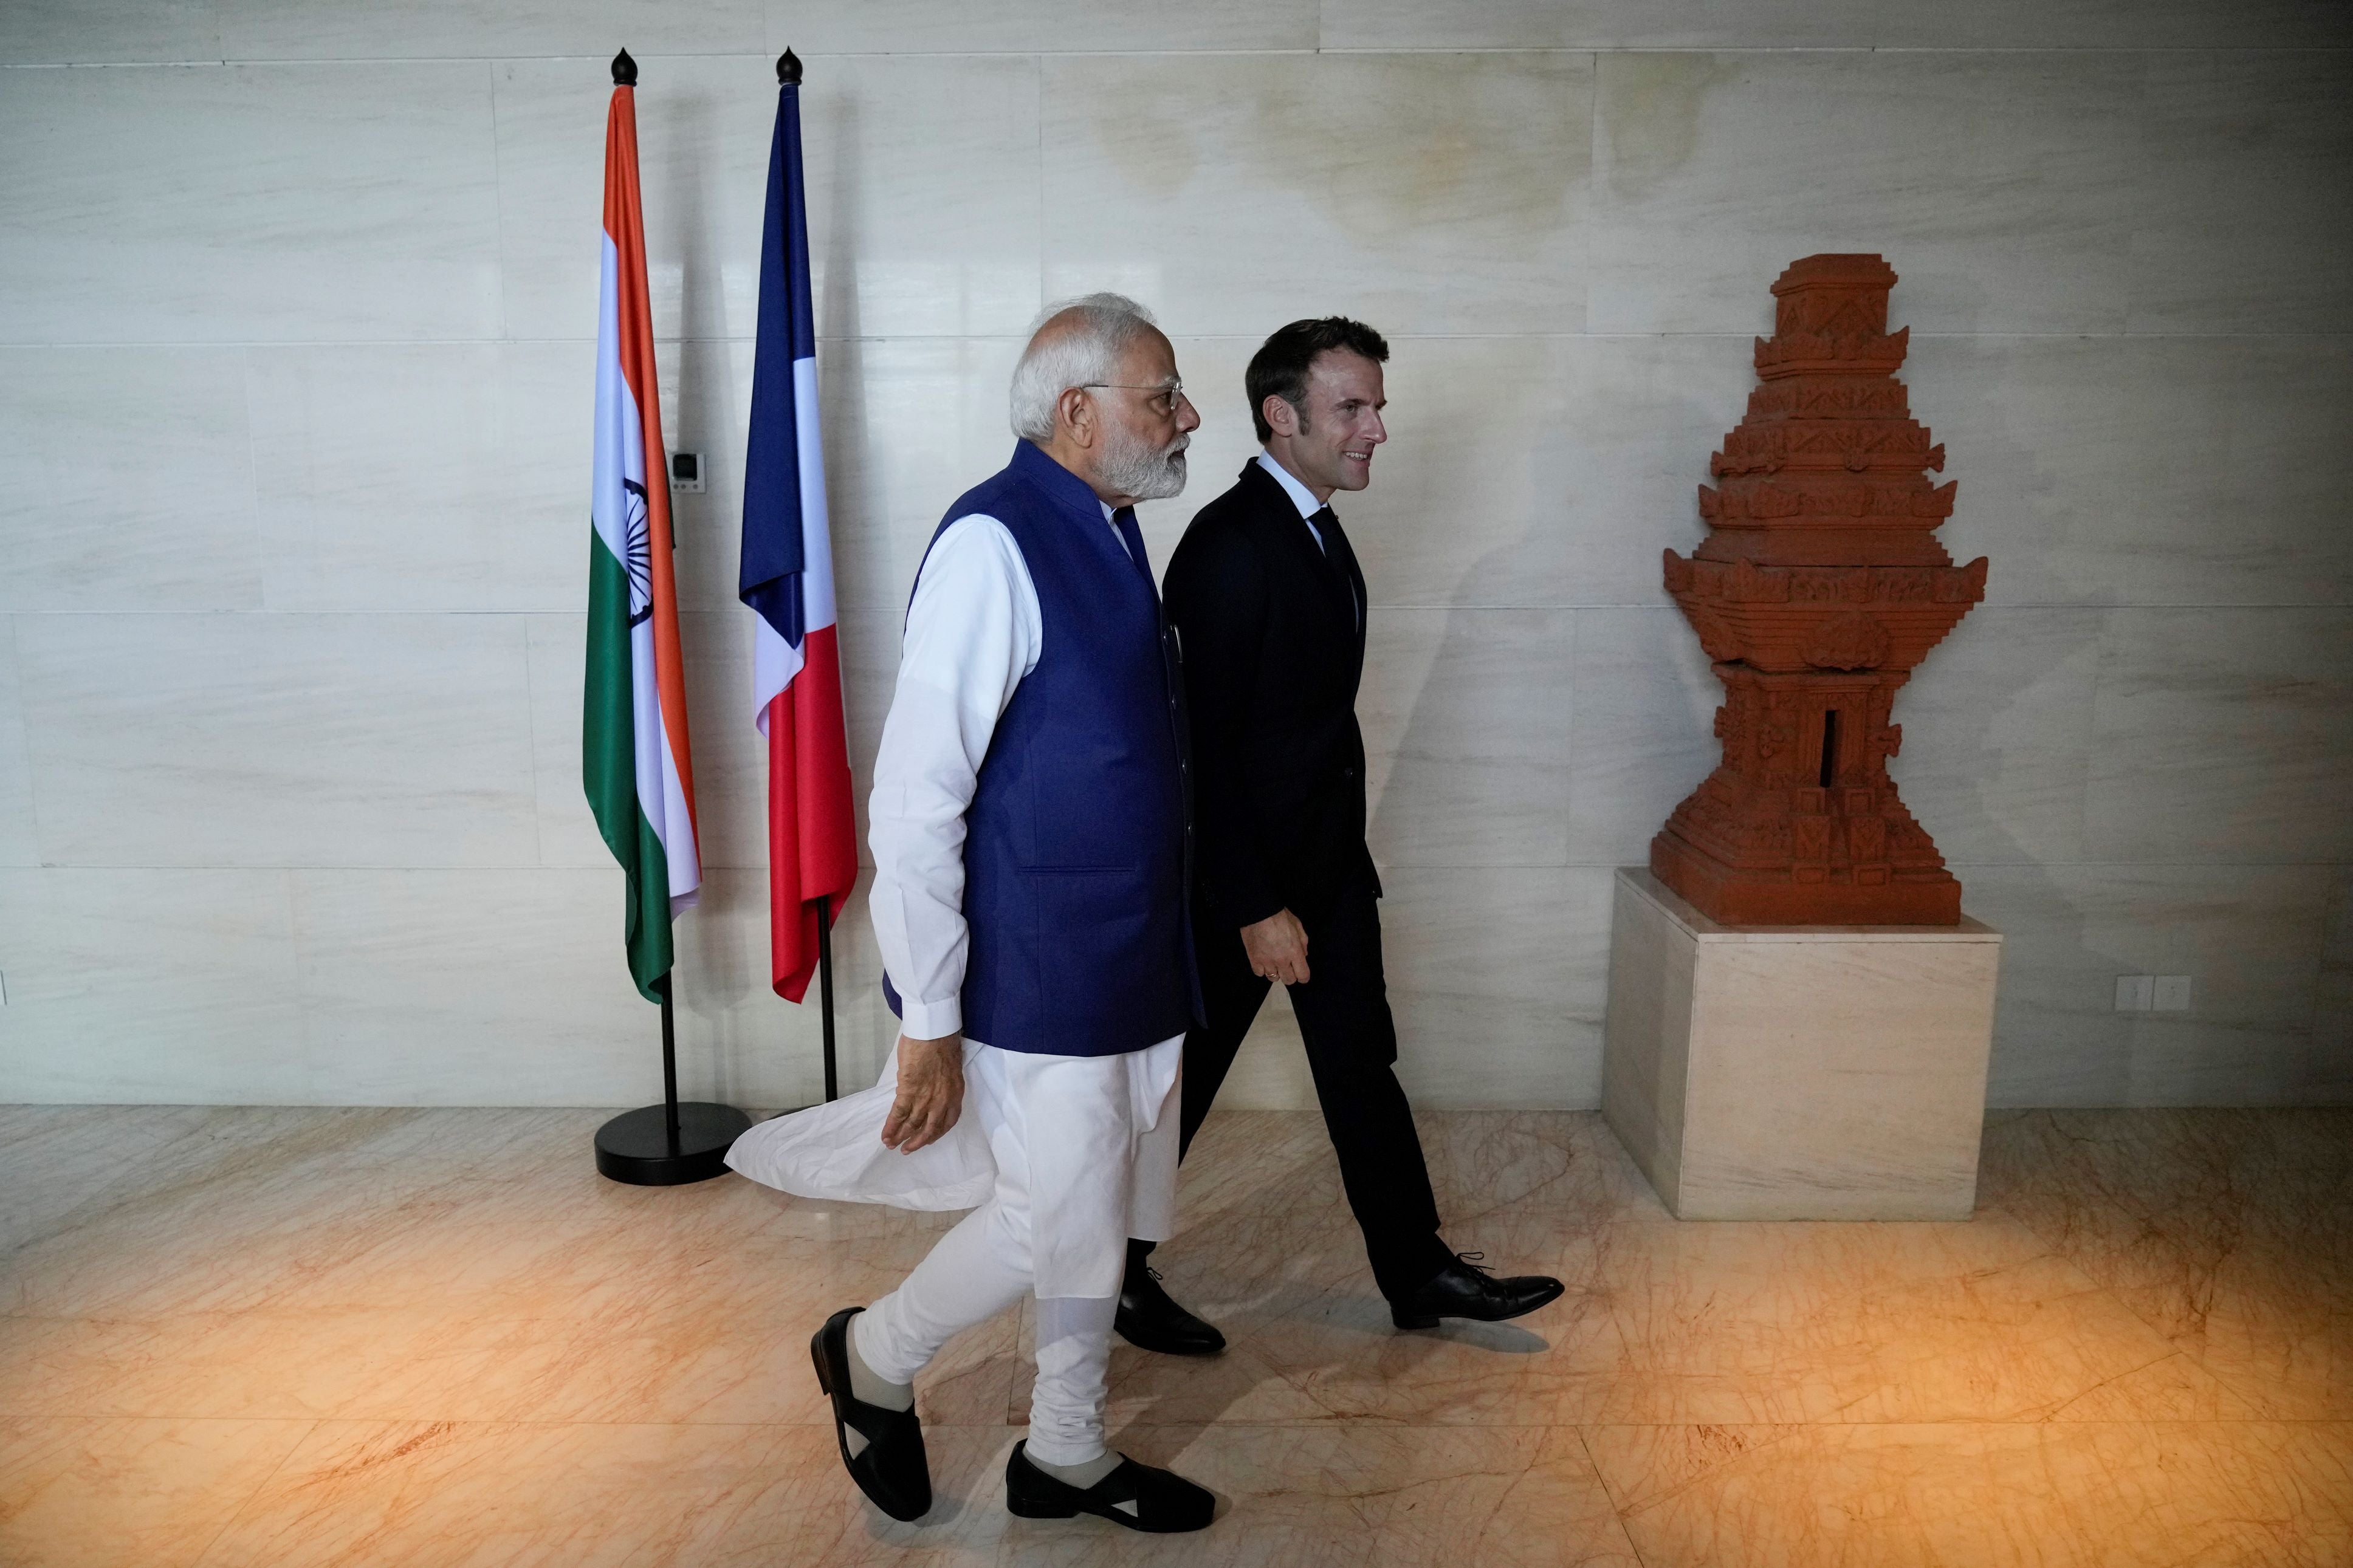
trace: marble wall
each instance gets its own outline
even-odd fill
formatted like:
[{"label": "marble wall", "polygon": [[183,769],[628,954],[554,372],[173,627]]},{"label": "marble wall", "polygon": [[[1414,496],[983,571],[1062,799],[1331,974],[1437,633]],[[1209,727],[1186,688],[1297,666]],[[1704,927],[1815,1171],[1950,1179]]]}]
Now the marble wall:
[{"label": "marble wall", "polygon": [[[1710,763],[1716,685],[1659,584],[1659,552],[1700,538],[1693,489],[1744,404],[1772,277],[1802,253],[1877,249],[1895,264],[1915,409],[1951,450],[1954,554],[1994,559],[1989,596],[1905,696],[1901,784],[2008,945],[1990,1094],[1995,1104],[2257,1103],[2353,1097],[2353,521],[2340,469],[2353,384],[2353,16],[2332,0],[1702,4],[1697,0],[1198,0],[1193,5],[648,0],[20,0],[0,21],[0,1100],[602,1104],[659,1092],[655,1023],[621,973],[619,886],[583,805],[576,764],[596,252],[607,57],[624,43],[640,58],[644,188],[667,429],[708,459],[712,489],[677,505],[708,882],[681,928],[681,1045],[689,1087],[765,1106],[804,1100],[817,1085],[816,1019],[765,992],[760,762],[748,720],[748,622],[732,595],[774,54],[789,42],[807,61],[807,174],[854,754],[871,757],[913,564],[944,502],[1004,458],[1003,382],[1042,299],[1115,286],[1160,310],[1204,409],[1193,496],[1146,509],[1156,558],[1250,449],[1239,373],[1259,337],[1293,316],[1345,310],[1390,333],[1393,442],[1346,515],[1377,603],[1364,700],[1405,1073],[1425,1105],[1596,1105],[1611,879]],[[845,1075],[870,1075],[887,1037],[861,905],[843,937]],[[1280,1002],[1229,1091],[1238,1104],[1305,1102]],[[2113,1014],[2117,973],[2194,973],[2191,1013]]]}]

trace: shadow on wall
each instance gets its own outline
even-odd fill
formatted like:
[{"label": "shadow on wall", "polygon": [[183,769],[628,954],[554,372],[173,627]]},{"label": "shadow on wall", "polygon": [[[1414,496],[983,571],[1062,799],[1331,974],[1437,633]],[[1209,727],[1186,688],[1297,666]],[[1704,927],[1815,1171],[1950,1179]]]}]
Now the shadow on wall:
[{"label": "shadow on wall", "polygon": [[[1400,1031],[1400,1075],[1419,1104],[1598,1106],[1612,870],[1635,843],[1594,845],[1591,825],[1571,817],[1577,743],[1628,744],[1638,801],[1656,795],[1656,818],[1706,773],[1680,749],[1662,758],[1630,736],[1586,740],[1584,637],[1621,636],[1637,616],[1672,608],[1655,581],[1637,605],[1605,602],[1625,591],[1577,581],[1590,539],[1641,529],[1621,549],[1651,571],[1665,545],[1689,550],[1699,531],[1687,488],[1682,510],[1645,507],[1645,518],[1596,517],[1628,488],[1588,478],[1615,460],[1588,447],[1591,431],[1510,428],[1498,438],[1481,399],[1451,399],[1428,409],[1430,430],[1416,434],[1427,465],[1380,527],[1449,531],[1457,525],[1446,510],[1525,496],[1525,527],[1463,563],[1451,583],[1373,581],[1373,658],[1425,659],[1419,671],[1368,668],[1366,713],[1371,758],[1368,837],[1383,868],[1389,988]],[[1660,389],[1640,416],[1667,430],[1707,430],[1723,421],[1721,399]],[[1430,556],[1377,536],[1357,552],[1378,563]],[[1710,434],[1694,442],[1691,485],[1703,476]],[[1379,693],[1385,674],[1411,693]]]},{"label": "shadow on wall", "polygon": [[[857,260],[863,239],[856,203],[843,201],[833,207],[823,264],[821,289],[814,302],[820,358],[821,429],[828,486],[828,503],[849,493],[840,478],[844,454],[863,454],[868,447],[868,398],[856,346],[864,324]],[[897,1021],[882,997],[882,963],[872,934],[867,901],[873,873],[863,866],[834,932],[839,1085],[845,1094],[871,1086],[896,1039]],[[844,694],[852,742],[853,813],[863,858],[871,765],[891,686],[860,679],[854,638],[843,628]],[[830,106],[831,187],[838,192],[858,189],[864,161],[859,102],[846,96]],[[860,577],[867,563],[856,551],[845,552],[840,519],[830,520],[838,605],[866,602]],[[810,1099],[817,1098],[819,986],[812,981],[801,1022]],[[891,668],[895,676],[897,642],[892,637]]]},{"label": "shadow on wall", "polygon": [[[2118,1106],[2135,1104],[2131,1019],[2097,1005],[2101,975],[2126,972],[2116,957],[2095,949],[2091,939],[2092,919],[2080,900],[2007,832],[1998,835],[2010,854],[2003,864],[1951,867],[1963,884],[1963,911],[2005,933],[1986,1095],[1989,1107]],[[1890,773],[1902,791],[1901,756],[1891,760]],[[1934,837],[1936,823],[1924,815],[1919,818]],[[1988,747],[1987,757],[1999,760],[2002,749]],[[1986,773],[1999,773],[1994,760]]]},{"label": "shadow on wall", "polygon": [[[2328,871],[2318,867],[2209,859],[2116,847],[2147,842],[2156,830],[2113,812],[2118,763],[2100,716],[2196,687],[2195,671],[2168,675],[2152,689],[2126,627],[2141,610],[2116,607],[2114,586],[2084,593],[2071,566],[2096,552],[2067,542],[2073,509],[2049,503],[2070,476],[2047,458],[2052,449],[2003,411],[1955,410],[1972,436],[1953,450],[1961,503],[1950,528],[1989,549],[2010,605],[1989,606],[1930,658],[1895,707],[1907,743],[1890,769],[1964,883],[1966,909],[2007,934],[1988,1100],[1993,1107],[2280,1103],[2326,1092],[2315,996],[2321,985]],[[2194,973],[2194,1005],[2187,1015],[2116,1014],[2112,1004],[2119,973]],[[1995,490],[2024,504],[2029,517],[1985,515]],[[2241,700],[2263,712],[2275,693],[2247,681]],[[2056,586],[2069,603],[2033,603]],[[1981,395],[2001,403],[2007,380]],[[1947,367],[1965,378],[1972,366],[1963,360]]]},{"label": "shadow on wall", "polygon": [[[2098,977],[2118,972],[2119,957],[2094,949],[2089,911],[2049,868],[2053,860],[2082,860],[2084,773],[2100,639],[2095,607],[2044,615],[1989,602],[1931,654],[1897,698],[1892,719],[1905,729],[1905,749],[1889,760],[1889,774],[1963,884],[1963,911],[2005,932],[1987,1094],[1990,1107],[2131,1104],[2132,1045],[2130,1021],[2110,1010]],[[2000,449],[1955,448],[1946,476],[1959,484],[1955,515],[1938,533],[1957,560],[1969,556],[1952,536],[1971,527],[1972,477],[2008,468],[2012,492],[2044,498],[2058,493],[2058,479],[2034,444],[2022,438]],[[2062,509],[2042,507],[2025,551],[2000,548],[2016,531],[1989,525],[1979,531],[1991,546],[1989,601],[2011,584],[2047,575],[2049,542],[2068,525]],[[2042,825],[2041,844],[2021,836],[2017,820],[2054,792],[2070,800],[2072,811]],[[2063,750],[2064,788],[2053,792],[2047,781],[2054,740]],[[1936,431],[1933,392],[1925,409],[1915,395],[1914,416]],[[1988,426],[2010,434],[2006,421],[1977,418],[1980,442]],[[2021,637],[2021,616],[2032,616],[2033,632]],[[1941,773],[1934,765],[1943,756],[1956,764]],[[1916,355],[1906,384],[1917,384]]]},{"label": "shadow on wall", "polygon": [[[832,499],[849,493],[839,482],[837,452],[862,453],[868,448],[868,406],[860,364],[854,351],[863,321],[857,260],[862,238],[856,203],[843,201],[833,209],[824,259],[822,289],[814,302],[821,368],[838,374],[838,386],[820,375],[821,432],[828,474],[829,519]],[[834,932],[839,1087],[845,1094],[871,1086],[896,1039],[897,1020],[889,1011],[881,992],[882,967],[869,920],[867,899],[873,873],[863,866]],[[878,737],[890,690],[860,680],[848,628],[842,633],[846,716],[852,738],[853,813],[863,858],[873,745],[860,743],[861,734]],[[863,163],[860,107],[854,96],[835,100],[828,116],[833,190],[857,190]],[[841,548],[843,529],[831,521],[837,605],[864,603],[856,577],[865,561]],[[814,1015],[803,1020],[812,1099],[816,1097],[818,1019]],[[813,981],[804,1005],[813,1010],[819,1003],[819,985]],[[822,345],[828,337],[842,353],[828,353]],[[871,710],[859,711],[862,699]]]},{"label": "shadow on wall", "polygon": [[[770,989],[769,890],[765,829],[765,744],[752,730],[748,665],[724,687],[732,700],[705,705],[703,723],[743,727],[745,734],[730,738],[757,758],[746,784],[757,792],[759,828],[734,856],[757,864],[708,868],[694,940],[681,943],[682,998],[695,1018],[696,1046],[708,1053],[720,1097],[741,1102],[753,1085],[776,1082],[778,1053],[787,1053],[796,1104],[821,1098],[819,984],[815,979],[798,1007],[774,998]],[[834,948],[840,1085],[845,1093],[867,1086],[888,1047],[888,1016],[880,999],[880,965],[866,930],[866,874],[862,874],[835,927]],[[854,340],[860,322],[856,259],[862,239],[857,204],[844,202],[832,211],[816,310],[819,339]],[[821,419],[829,474],[842,468],[841,453],[861,451],[865,438],[863,391],[854,354],[825,354]],[[709,398],[681,409],[680,429],[747,431],[750,409],[737,406],[739,379],[731,365],[689,380],[684,398]],[[689,183],[681,192],[681,263],[689,280],[719,263],[720,242],[700,184]],[[835,189],[855,189],[862,159],[856,101],[840,98],[830,106],[828,128]],[[733,587],[742,518],[706,507],[694,547],[727,563],[724,578]],[[698,345],[702,352],[734,355],[748,374],[758,321],[724,320],[725,344]],[[707,132],[708,101],[696,96],[680,104],[678,135],[685,146]],[[845,668],[845,701],[854,705],[863,694]],[[837,588],[844,560],[836,528]],[[737,483],[712,489],[740,496]],[[863,843],[863,799],[856,811]],[[853,732],[864,716],[851,711]]]},{"label": "shadow on wall", "polygon": [[[745,1077],[735,1057],[741,1005],[755,983],[743,943],[712,939],[744,914],[741,878],[712,863],[717,848],[709,831],[712,803],[707,791],[701,801],[705,878],[696,909],[680,921],[693,922],[693,932],[680,931],[678,1005],[691,1016],[697,1046],[715,1052],[716,1089],[731,1101]],[[678,363],[678,397],[664,435],[675,445],[684,433],[736,429],[743,413],[735,405],[733,375],[724,373],[725,346],[678,342],[670,348]],[[724,255],[706,184],[701,177],[675,180],[670,196],[676,211],[681,328],[698,320],[695,297]],[[673,502],[674,540],[678,552],[689,559],[733,559],[737,549],[707,501],[689,509]],[[666,97],[661,106],[673,145],[708,145],[715,113],[708,92],[689,89]],[[707,734],[710,726],[740,724],[744,716],[740,703],[704,707],[695,752],[705,777],[717,750]],[[686,374],[690,355],[708,353],[721,357],[720,374]],[[725,331],[732,336],[739,323],[725,320],[725,289],[717,298]]]},{"label": "shadow on wall", "polygon": [[[2150,866],[2046,865],[2020,858],[2005,864],[1957,865],[1968,911],[2006,933],[1988,1102],[1992,1107],[2262,1106],[2348,1100],[2344,1012],[2331,1005],[2345,967],[2328,944],[2342,942],[2342,872],[2325,868],[2195,864]],[[2185,1014],[2116,1013],[2113,1004],[2116,976],[2167,973],[2193,974],[2192,1009]]]},{"label": "shadow on wall", "polygon": [[[1634,622],[1653,609],[1671,619],[1673,638],[1694,638],[1649,574],[1666,544],[1687,550],[1699,530],[1688,502],[1601,518],[1621,484],[1597,484],[1599,503],[1561,481],[1580,470],[1568,445],[1525,429],[1483,452],[1482,415],[1460,406],[1431,408],[1403,507],[1385,507],[1357,550],[1371,564],[1376,637],[1365,710],[1374,757],[1371,841],[1386,870],[1391,990],[1400,1021],[1403,1076],[1426,1103],[1476,1103],[1485,1077],[1526,1086],[1548,1103],[1584,1103],[1597,1076],[1607,982],[1607,886],[1611,865],[1641,862],[1650,834],[1715,763],[1704,719],[1722,696],[1712,677],[1642,679],[1662,652]],[[2210,865],[2126,868],[2091,865],[2084,830],[2094,701],[2105,642],[2100,605],[1993,605],[1933,653],[1895,704],[1908,738],[1891,772],[1965,885],[1965,908],[2008,934],[1989,1099],[1994,1105],[2268,1102],[2347,1079],[2346,1007],[2331,977],[2353,967],[2342,931],[2312,963],[2253,952],[2256,922],[2291,945],[2327,871]],[[1401,548],[1396,530],[1450,530],[1441,498],[1511,494],[1514,458],[1527,479],[1531,524],[1461,564],[1451,582],[1400,581],[1399,558],[1445,559]],[[1609,607],[1574,580],[1546,601],[1579,604],[1573,637],[1541,624],[1527,585],[1558,582],[1577,535],[1598,531],[1645,568],[1640,604]],[[1690,432],[1694,473],[1728,421],[1712,395],[1681,395],[1665,375],[1649,392],[1629,365],[1629,425]],[[2118,1016],[2110,1007],[2115,974],[2202,970],[2200,1009],[2183,1018]],[[1958,452],[1957,475],[2007,462],[2040,468],[2037,451]],[[1995,546],[1996,582],[2006,576],[2000,519],[1973,529],[1964,482],[1958,528]],[[1671,706],[1679,693],[1701,703],[1691,738]],[[1600,596],[1626,597],[1635,578],[1620,571]],[[2282,1016],[2317,987],[2299,1022]],[[1398,608],[1403,597],[1448,608]],[[1425,633],[1395,631],[1419,616]]]}]

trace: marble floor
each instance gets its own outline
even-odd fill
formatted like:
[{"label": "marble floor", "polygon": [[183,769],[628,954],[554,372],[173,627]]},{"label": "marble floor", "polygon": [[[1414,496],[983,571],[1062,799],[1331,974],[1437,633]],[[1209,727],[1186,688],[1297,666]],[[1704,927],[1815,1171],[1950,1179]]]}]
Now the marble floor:
[{"label": "marble floor", "polygon": [[1186,1172],[1186,1234],[1162,1252],[1172,1288],[1225,1326],[1234,1347],[1208,1363],[1115,1352],[1111,1414],[1119,1446],[1200,1479],[1225,1500],[1205,1535],[1152,1540],[1092,1521],[1018,1521],[1003,1512],[998,1472],[1027,1405],[1026,1325],[1008,1316],[955,1344],[921,1389],[939,1502],[921,1526],[896,1525],[863,1505],[840,1475],[804,1347],[827,1310],[878,1294],[923,1253],[943,1219],[788,1199],[733,1178],[660,1192],[604,1183],[587,1158],[594,1111],[0,1107],[0,1563],[263,1568],[319,1564],[1250,1563],[1771,1565],[2353,1563],[2353,1110],[2014,1112],[1990,1118],[1977,1218],[1952,1225],[1678,1224],[1593,1114],[1439,1112],[1422,1121],[1453,1245],[1568,1280],[1567,1299],[1522,1323],[1398,1336],[1385,1322],[1314,1115],[1245,1111],[1214,1120]]}]

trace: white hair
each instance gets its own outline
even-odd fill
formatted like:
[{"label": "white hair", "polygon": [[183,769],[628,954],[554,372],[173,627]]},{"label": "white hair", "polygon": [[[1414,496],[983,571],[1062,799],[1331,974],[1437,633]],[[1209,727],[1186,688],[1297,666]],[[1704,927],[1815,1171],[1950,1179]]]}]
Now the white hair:
[{"label": "white hair", "polygon": [[[1056,405],[1064,390],[1112,382],[1123,354],[1142,332],[1155,325],[1152,313],[1138,302],[1116,293],[1099,292],[1050,304],[1033,325],[1031,339],[1014,372],[1009,389],[1010,425],[1017,437],[1041,443],[1052,438]],[[1067,312],[1078,317],[1078,329],[1059,333],[1041,344],[1037,336],[1046,324]]]}]

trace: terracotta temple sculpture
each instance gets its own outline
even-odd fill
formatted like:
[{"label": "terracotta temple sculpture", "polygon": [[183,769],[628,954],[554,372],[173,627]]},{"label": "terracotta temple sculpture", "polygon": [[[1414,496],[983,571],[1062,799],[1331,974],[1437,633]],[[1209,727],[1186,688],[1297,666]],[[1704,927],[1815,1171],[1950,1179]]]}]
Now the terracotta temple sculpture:
[{"label": "terracotta temple sculpture", "polygon": [[1651,868],[1703,913],[1725,924],[1957,924],[1961,889],[1929,837],[1901,803],[1884,765],[1902,740],[1890,706],[1915,667],[1984,595],[1986,559],[1957,568],[1933,532],[1954,510],[1955,484],[1935,485],[1923,470],[1942,470],[1945,452],[1909,415],[1905,386],[1894,375],[1905,358],[1908,331],[1886,332],[1888,293],[1897,276],[1879,256],[1824,254],[1796,261],[1775,284],[1776,332],[1754,349],[1761,384],[1710,467],[1719,485],[1699,489],[1699,509],[1711,531],[1691,559],[1665,552],[1666,586],[1693,625],[1728,694],[1715,721],[1724,759],[1652,840]]}]

